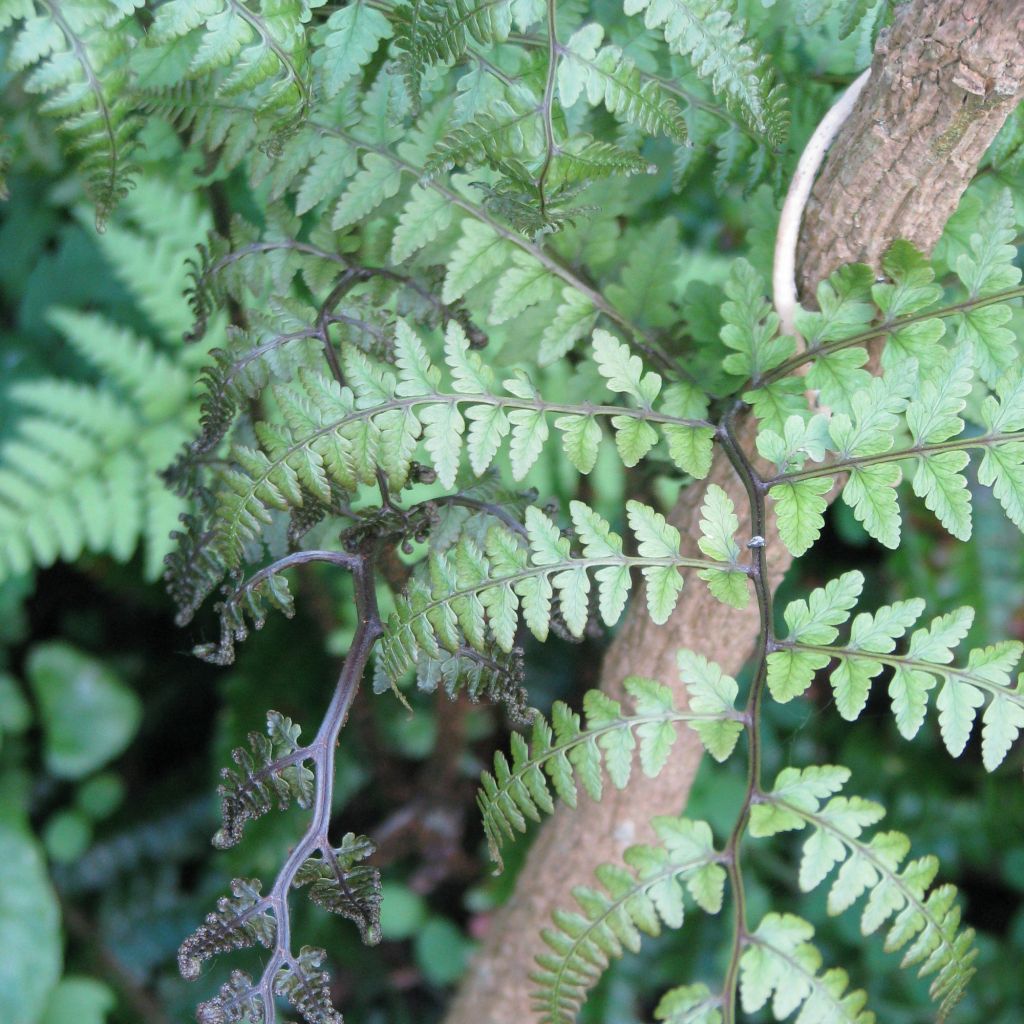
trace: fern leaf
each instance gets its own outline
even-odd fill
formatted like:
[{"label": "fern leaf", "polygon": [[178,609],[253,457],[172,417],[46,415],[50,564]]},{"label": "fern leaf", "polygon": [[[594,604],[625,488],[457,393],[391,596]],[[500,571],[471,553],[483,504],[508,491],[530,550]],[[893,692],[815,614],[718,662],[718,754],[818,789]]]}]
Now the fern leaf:
[{"label": "fern leaf", "polygon": [[652,777],[661,770],[676,739],[675,722],[688,722],[719,761],[728,756],[742,728],[734,704],[737,691],[735,681],[723,676],[708,680],[708,672],[692,673],[680,669],[690,694],[690,709],[678,710],[671,690],[651,680],[629,676],[623,685],[635,708],[631,714],[624,711],[620,703],[595,690],[584,696],[584,722],[562,702],[555,703],[550,724],[542,716],[535,717],[529,742],[516,733],[512,735],[511,763],[501,752],[495,754],[494,775],[484,772],[477,798],[492,859],[501,871],[501,848],[505,840],[526,829],[527,819],[535,821],[555,810],[551,791],[571,808],[577,806],[577,785],[598,801],[604,789],[602,766],[615,788],[623,788],[631,777],[634,754],[638,749],[642,771]]},{"label": "fern leaf", "polygon": [[365,837],[348,833],[343,838],[339,847],[323,847],[317,857],[310,857],[298,870],[293,883],[296,888],[309,885],[309,897],[315,904],[355,922],[359,929],[363,942],[372,945],[380,941],[380,915],[381,893],[379,871],[372,866],[359,863],[376,852],[373,843]]},{"label": "fern leaf", "polygon": [[674,988],[665,993],[659,1002],[654,1013],[655,1020],[669,1024],[722,1024],[721,998],[712,993],[706,985],[699,983]]},{"label": "fern leaf", "polygon": [[320,966],[326,957],[324,950],[303,945],[297,957],[285,961],[274,978],[274,992],[288,1001],[298,1012],[307,1024],[343,1024],[342,1015],[334,1009],[331,996],[330,977]]},{"label": "fern leaf", "polygon": [[804,844],[800,873],[801,889],[815,889],[838,865],[842,865],[829,891],[828,913],[840,914],[866,893],[870,893],[860,921],[863,934],[871,934],[889,922],[884,948],[889,952],[906,948],[901,967],[920,965],[919,975],[936,975],[929,988],[943,1018],[959,1000],[975,969],[972,965],[977,953],[973,946],[973,930],[959,930],[960,912],[955,903],[956,889],[949,885],[930,888],[939,866],[934,856],[903,863],[911,844],[900,832],[878,833],[869,841],[861,838],[862,830],[882,818],[883,808],[867,800],[832,795],[849,779],[849,769],[829,766],[811,769],[784,768],[764,802],[751,809],[750,835],[763,837],[784,830],[811,827],[815,830]]},{"label": "fern leaf", "polygon": [[30,68],[23,83],[27,92],[45,96],[41,112],[60,119],[60,129],[84,176],[86,189],[96,208],[96,224],[101,231],[117,202],[126,195],[138,170],[134,160],[137,133],[141,123],[126,90],[128,53],[136,40],[128,10],[111,11],[110,6],[96,1],[68,5],[42,0],[19,13],[23,23],[10,48],[9,67],[16,72]]},{"label": "fern leaf", "polygon": [[319,72],[323,92],[328,97],[336,96],[372,59],[381,42],[394,34],[391,25],[386,16],[362,0],[355,1],[332,13],[319,31],[316,40],[319,45],[314,52],[313,65]]},{"label": "fern leaf", "polygon": [[663,135],[683,143],[687,135],[685,118],[675,101],[651,78],[644,80],[632,60],[625,56],[619,47],[612,45],[600,46],[604,29],[598,24],[588,24],[577,30],[565,44],[558,67],[559,101],[568,110],[583,94],[590,105],[601,103],[616,117],[650,135]]},{"label": "fern leaf", "polygon": [[201,11],[189,0],[170,0],[156,11],[147,39],[148,46],[164,53],[184,43],[191,47],[190,75],[210,79],[218,97],[244,96],[253,103],[250,114],[243,109],[231,118],[265,121],[269,127],[264,137],[275,146],[283,133],[291,132],[307,115],[312,101],[308,47],[302,5],[291,0],[218,0]]},{"label": "fern leaf", "polygon": [[764,58],[749,38],[747,26],[726,4],[715,0],[623,0],[626,15],[645,13],[645,24],[648,28],[661,29],[671,50],[689,59],[700,76],[709,80],[715,94],[721,94],[748,126],[767,137],[773,146],[781,143],[783,127],[772,114],[778,102],[771,99],[771,78]]},{"label": "fern leaf", "polygon": [[848,991],[848,976],[844,970],[834,967],[820,974],[823,958],[811,941],[815,929],[796,915],[767,913],[749,938],[749,943],[740,960],[740,997],[744,1011],[752,1013],[762,1009],[772,998],[772,1014],[780,1022],[799,1010],[798,1021],[819,1021],[831,1024],[874,1024],[876,1015],[864,1009],[867,997],[862,990]]},{"label": "fern leaf", "polygon": [[541,933],[551,952],[540,955],[532,979],[539,987],[533,994],[534,1008],[543,1024],[573,1024],[589,989],[596,983],[612,959],[639,950],[642,932],[657,937],[663,923],[672,929],[683,926],[684,886],[696,903],[709,914],[720,911],[726,872],[718,862],[710,828],[705,822],[658,816],[652,823],[660,844],[653,846],[639,845],[628,848],[624,854],[625,866],[604,864],[595,872],[601,888],[577,886],[572,892],[580,912],[554,911],[554,927]]},{"label": "fern leaf", "polygon": [[699,575],[707,582],[713,595],[725,603],[741,609],[747,606],[749,596],[745,571],[739,564],[740,549],[734,535],[740,527],[733,503],[724,490],[713,484],[708,487],[701,511],[700,527],[702,535],[698,541],[699,548],[706,556],[731,567],[727,569],[702,570]]},{"label": "fern leaf", "polygon": [[223,781],[218,790],[221,800],[222,827],[213,838],[213,845],[222,849],[236,845],[240,840],[245,823],[266,814],[275,802],[282,811],[294,800],[300,807],[307,808],[313,803],[313,773],[304,765],[311,757],[308,748],[299,746],[298,739],[300,728],[278,712],[270,711],[267,716],[267,735],[251,732],[248,737],[251,751],[239,746],[231,753],[237,769],[224,768],[221,772]]},{"label": "fern leaf", "polygon": [[964,667],[953,666],[953,648],[964,638],[974,618],[969,607],[933,619],[929,627],[916,630],[911,636],[905,653],[894,653],[898,642],[922,615],[924,602],[915,598],[855,616],[846,643],[837,643],[838,627],[845,622],[863,581],[858,572],[846,575],[811,594],[809,601],[817,616],[801,601],[791,603],[784,614],[791,633],[768,658],[768,686],[776,700],[787,701],[804,692],[817,672],[832,664],[830,679],[840,714],[847,720],[856,720],[866,705],[873,679],[888,667],[894,672],[888,688],[899,732],[909,740],[916,735],[924,721],[930,692],[941,682],[936,701],[942,738],[952,756],[959,756],[965,748],[980,708],[985,706],[981,729],[983,762],[990,772],[1003,761],[1024,724],[1024,704],[1020,679],[1015,686],[1010,675],[1024,652],[1022,644],[1011,640],[971,651]]},{"label": "fern leaf", "polygon": [[181,945],[178,955],[179,970],[185,979],[190,980],[198,977],[204,961],[220,954],[260,944],[266,948],[272,948],[276,938],[276,924],[269,898],[262,895],[262,886],[258,880],[234,879],[231,884],[231,897],[221,897],[217,904],[217,911],[208,915],[205,922]]}]

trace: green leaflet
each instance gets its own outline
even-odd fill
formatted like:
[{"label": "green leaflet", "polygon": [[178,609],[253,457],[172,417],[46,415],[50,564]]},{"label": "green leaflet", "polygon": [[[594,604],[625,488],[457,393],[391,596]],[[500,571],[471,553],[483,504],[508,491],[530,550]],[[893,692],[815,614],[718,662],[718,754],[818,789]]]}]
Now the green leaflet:
[{"label": "green leaflet", "polygon": [[387,18],[363,0],[357,0],[331,14],[321,29],[319,35],[320,48],[314,53],[313,64],[318,71],[322,87],[326,96],[333,97],[353,78],[361,73],[362,68],[371,60],[381,41],[392,36],[393,30]]},{"label": "green leaflet", "polygon": [[824,496],[832,489],[832,479],[812,478],[790,483],[775,484],[769,491],[769,497],[774,501],[780,538],[795,558],[805,553],[817,539],[824,524],[823,512],[828,506]]},{"label": "green leaflet", "polygon": [[714,596],[725,603],[741,609],[747,606],[749,598],[745,571],[739,567],[740,548],[734,536],[739,526],[733,503],[724,490],[713,483],[708,488],[702,508],[700,526],[702,535],[697,543],[703,553],[716,561],[727,564],[731,569],[701,570],[700,575],[707,583]]},{"label": "green leaflet", "polygon": [[[679,534],[654,510],[636,501],[627,505],[629,521],[637,542],[638,556],[623,555],[623,541],[602,517],[581,502],[572,502],[571,513],[583,552],[575,555],[570,539],[537,506],[528,506],[525,515],[526,544],[504,527],[490,526],[482,546],[464,536],[448,550],[433,552],[402,595],[395,597],[395,610],[386,621],[379,662],[382,674],[395,685],[415,666],[420,684],[435,689],[440,668],[455,659],[493,654],[494,645],[505,655],[516,658],[515,638],[520,621],[540,640],[546,640],[554,614],[558,613],[571,634],[581,636],[590,616],[591,572],[597,583],[599,614],[611,626],[622,613],[631,585],[630,568],[640,568],[648,582],[648,603],[652,615],[669,615],[682,584],[679,567],[707,568],[708,562],[679,556]],[[510,692],[498,686],[502,678],[516,674],[502,662],[501,672],[472,679],[474,696],[495,687],[494,692]],[[452,663],[449,690],[458,687],[460,678]]]},{"label": "green leaflet", "polygon": [[[813,828],[813,834],[804,842],[799,881],[805,891],[816,887],[841,864],[828,894],[828,913],[840,914],[868,892],[861,920],[862,933],[871,934],[886,924],[885,950],[894,951],[908,946],[901,966],[921,965],[919,974],[935,974],[929,989],[943,1016],[958,1002],[974,971],[973,930],[959,928],[960,913],[955,904],[956,889],[949,885],[931,887],[939,865],[931,856],[904,863],[910,843],[900,832],[877,833],[869,840],[862,839],[862,830],[880,820],[884,809],[870,801],[834,795],[849,779],[850,770],[835,765],[804,769],[784,768],[764,801],[751,808],[750,834],[763,837],[783,830]],[[776,984],[761,973],[765,966],[759,962],[754,984],[759,997],[743,1001],[746,1009],[758,1008]]]},{"label": "green leaflet", "polygon": [[861,990],[848,991],[849,976],[842,969],[832,968],[821,974],[822,956],[810,941],[814,933],[812,925],[795,915],[772,913],[766,914],[751,936],[749,945],[740,959],[740,999],[745,1012],[757,1012],[772,999],[772,1011],[776,1020],[783,1020],[799,1010],[799,1021],[827,1021],[839,1024],[875,1024],[875,1015],[864,1009],[867,995]]},{"label": "green leaflet", "polygon": [[805,692],[817,672],[832,665],[829,678],[841,717],[854,721],[865,708],[873,680],[887,667],[894,672],[888,686],[897,728],[906,739],[914,738],[924,722],[931,692],[942,683],[935,700],[943,742],[954,757],[964,751],[981,707],[985,708],[981,721],[982,755],[985,767],[992,772],[1003,761],[1024,726],[1024,687],[1012,674],[1024,651],[1024,646],[1012,640],[970,651],[965,666],[953,666],[953,650],[968,633],[974,614],[968,607],[937,617],[911,635],[904,653],[895,653],[898,643],[921,617],[925,603],[918,599],[902,601],[854,617],[846,642],[835,642],[863,583],[859,573],[849,573],[812,593],[807,601],[792,602],[783,613],[791,632],[768,657],[768,687],[774,699],[785,702]]},{"label": "green leaflet", "polygon": [[538,987],[532,995],[543,1024],[572,1024],[587,994],[613,959],[640,948],[642,934],[659,935],[662,923],[671,928],[680,928],[684,917],[683,886],[700,908],[712,914],[720,911],[726,870],[716,862],[711,829],[705,822],[659,816],[652,822],[660,844],[632,846],[624,852],[625,867],[606,864],[596,870],[599,888],[579,886],[572,892],[579,911],[556,910],[553,915],[554,926],[541,934],[550,951],[537,956],[537,968],[531,977]]},{"label": "green leaflet", "polygon": [[624,11],[629,15],[644,13],[647,28],[661,29],[671,50],[690,59],[699,75],[709,80],[715,93],[723,93],[749,126],[764,134],[777,145],[785,134],[785,120],[763,59],[747,36],[746,25],[729,7],[714,0],[624,0]]}]

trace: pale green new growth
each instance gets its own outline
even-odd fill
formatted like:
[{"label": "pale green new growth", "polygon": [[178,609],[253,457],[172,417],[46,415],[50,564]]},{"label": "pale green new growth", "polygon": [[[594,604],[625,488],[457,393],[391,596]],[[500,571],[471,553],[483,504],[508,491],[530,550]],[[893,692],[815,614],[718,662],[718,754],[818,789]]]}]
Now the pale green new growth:
[{"label": "pale green new growth", "polygon": [[536,957],[538,967],[531,976],[538,987],[532,995],[541,1024],[572,1024],[588,992],[613,959],[640,948],[641,934],[660,935],[662,924],[670,928],[682,927],[684,914],[684,888],[702,910],[714,914],[721,909],[726,872],[719,863],[710,828],[705,822],[657,816],[652,823],[659,842],[657,846],[636,845],[625,850],[625,866],[602,865],[595,873],[601,888],[577,887],[572,892],[580,911],[554,911],[554,928],[546,929],[542,936],[550,951]]},{"label": "pale green new growth", "polygon": [[975,613],[968,607],[934,618],[929,626],[912,633],[904,653],[895,653],[897,644],[923,614],[924,602],[918,599],[903,601],[854,617],[846,644],[836,644],[840,626],[846,622],[864,581],[856,570],[813,592],[808,600],[792,602],[783,613],[790,633],[768,657],[768,687],[774,699],[784,702],[804,693],[817,672],[832,666],[829,677],[839,713],[847,720],[857,719],[867,703],[873,679],[887,669],[892,670],[887,689],[899,731],[907,739],[913,738],[924,723],[931,691],[942,683],[935,700],[943,742],[954,757],[964,752],[980,708],[984,707],[981,732],[983,762],[989,772],[1001,765],[1024,725],[1024,685],[1020,676],[1014,683],[1012,674],[1024,651],[1021,642],[1006,641],[971,651],[962,667],[953,665],[953,650],[968,632]]},{"label": "pale green new growth", "polygon": [[584,722],[561,701],[554,704],[550,725],[540,714],[535,718],[529,743],[518,733],[511,734],[511,764],[502,752],[495,753],[495,774],[484,772],[478,801],[492,859],[501,867],[500,850],[505,841],[526,830],[527,820],[540,821],[540,813],[554,813],[551,791],[571,808],[577,806],[577,784],[594,800],[600,800],[604,789],[604,773],[618,790],[628,784],[637,750],[642,770],[649,778],[659,774],[677,738],[676,722],[688,722],[717,760],[725,760],[743,728],[733,704],[738,690],[733,680],[712,674],[706,664],[691,671],[681,654],[681,676],[688,690],[689,710],[678,709],[672,690],[660,683],[632,676],[622,683],[633,704],[633,713],[624,712],[620,703],[593,689],[583,698]]},{"label": "pale green new growth", "polygon": [[[829,914],[842,913],[867,893],[860,930],[867,936],[886,925],[885,950],[905,950],[901,966],[919,966],[920,976],[936,975],[930,984],[931,997],[939,1002],[942,1018],[958,1002],[974,970],[973,929],[960,930],[960,910],[955,904],[956,890],[951,884],[931,888],[939,866],[936,857],[928,856],[904,863],[910,847],[909,840],[899,832],[876,833],[869,841],[861,838],[863,830],[880,820],[885,810],[875,803],[856,797],[834,796],[849,779],[850,770],[836,765],[803,769],[788,768],[779,773],[771,792],[764,794],[751,810],[750,833],[760,837],[811,827],[814,831],[804,843],[799,875],[801,889],[808,891],[820,885],[838,865],[839,869],[827,895]],[[756,1009],[763,1001],[749,1005],[745,996],[744,1008]]]}]

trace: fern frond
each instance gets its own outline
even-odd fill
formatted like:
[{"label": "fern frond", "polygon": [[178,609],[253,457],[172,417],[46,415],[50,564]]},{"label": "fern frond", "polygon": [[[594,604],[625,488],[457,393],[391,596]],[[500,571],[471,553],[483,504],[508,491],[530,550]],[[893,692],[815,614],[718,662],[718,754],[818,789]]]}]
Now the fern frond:
[{"label": "fern frond", "polygon": [[875,1024],[876,1016],[864,1008],[868,997],[862,990],[848,991],[848,975],[842,968],[832,968],[821,974],[822,956],[811,940],[815,931],[809,923],[794,915],[774,913],[766,915],[748,938],[746,948],[740,960],[740,997],[744,1011],[753,1013],[761,1009],[772,999],[772,1014],[777,1021],[784,1020],[799,1010],[798,1021],[834,1024]]},{"label": "fern frond", "polygon": [[720,995],[713,994],[704,983],[680,986],[666,992],[658,1003],[654,1013],[655,1020],[669,1024],[722,1024],[722,999]]},{"label": "fern frond", "polygon": [[779,94],[775,92],[765,57],[758,52],[742,19],[735,15],[730,4],[716,0],[623,0],[626,15],[645,14],[645,25],[652,29],[661,29],[671,50],[689,59],[700,76],[709,80],[715,93],[722,95],[732,108],[750,127],[766,137],[772,145],[780,145],[784,140],[785,126],[778,117],[781,109]]},{"label": "fern frond", "polygon": [[551,791],[570,807],[576,807],[579,784],[595,802],[602,797],[605,773],[616,788],[623,788],[629,783],[636,751],[644,774],[653,778],[665,764],[677,737],[675,722],[685,722],[700,734],[718,760],[724,760],[734,747],[742,726],[734,705],[737,689],[732,679],[717,691],[705,685],[702,679],[683,673],[690,695],[688,710],[678,709],[671,689],[652,680],[629,676],[622,684],[633,705],[632,713],[624,712],[621,703],[594,689],[583,698],[583,721],[562,702],[555,702],[550,723],[536,715],[529,743],[516,732],[511,737],[511,764],[502,752],[495,753],[493,775],[484,771],[477,799],[492,861],[502,870],[501,848],[505,841],[526,830],[528,820],[539,821],[541,813],[554,813]]},{"label": "fern frond", "polygon": [[[453,487],[460,467],[465,436],[470,465],[478,476],[488,468],[507,438],[514,480],[522,479],[537,459],[549,434],[548,417],[557,412],[556,428],[572,439],[572,449],[579,449],[579,430],[604,419],[612,425],[623,462],[632,466],[658,441],[658,425],[674,460],[694,475],[707,473],[713,429],[707,422],[650,409],[662,390],[659,375],[643,372],[638,359],[629,359],[629,348],[602,330],[594,333],[599,370],[606,365],[610,391],[627,394],[631,405],[581,406],[545,402],[522,371],[504,381],[505,396],[494,393],[493,371],[481,361],[458,321],[451,321],[447,331],[446,358],[452,378],[451,390],[441,390],[441,370],[431,364],[420,340],[401,322],[395,338],[396,367],[375,363],[350,346],[344,354],[345,387],[319,374],[300,373],[299,387],[278,388],[275,393],[285,421],[256,425],[259,448],[235,447],[232,467],[217,473],[216,505],[211,517],[211,550],[226,572],[241,565],[245,544],[256,539],[274,509],[285,512],[305,506],[311,498],[329,504],[335,491],[351,496],[361,484],[375,485],[379,469],[394,490],[404,486],[420,441],[443,486]],[[669,591],[659,597],[649,588],[649,600],[659,619],[668,614]],[[585,436],[587,463],[600,442],[591,429]],[[660,404],[665,410],[677,407],[679,396],[669,388]],[[652,568],[645,575],[667,585],[672,581]]]},{"label": "fern frond", "polygon": [[297,957],[285,960],[274,979],[274,992],[288,1001],[298,1012],[307,1024],[344,1024],[341,1013],[334,1009],[330,989],[330,975],[319,967],[326,958],[325,950],[303,945]]},{"label": "fern frond", "polygon": [[637,541],[637,556],[623,555],[623,541],[598,514],[579,501],[570,505],[583,548],[582,555],[573,555],[570,541],[536,506],[526,508],[526,543],[505,528],[494,526],[488,530],[483,548],[465,536],[452,550],[432,553],[422,574],[413,578],[386,624],[380,653],[384,672],[396,684],[410,668],[468,646],[485,655],[493,642],[503,652],[512,652],[521,621],[540,641],[547,638],[555,613],[555,596],[568,633],[579,638],[590,619],[591,570],[597,581],[599,612],[609,626],[620,616],[631,586],[630,568],[639,568],[645,577],[649,613],[657,623],[666,621],[683,586],[681,567],[716,568],[716,564],[679,555],[680,534],[658,512],[635,501],[627,504],[629,521]]},{"label": "fern frond", "polygon": [[267,716],[267,735],[251,731],[248,737],[251,751],[239,746],[232,751],[232,759],[238,767],[221,769],[222,782],[218,789],[221,800],[222,826],[213,838],[213,845],[220,849],[226,849],[239,843],[246,823],[269,812],[274,804],[283,811],[293,801],[304,809],[312,805],[314,774],[304,763],[313,758],[309,748],[300,746],[298,740],[301,729],[288,718],[272,710]]},{"label": "fern frond", "polygon": [[217,904],[217,911],[208,915],[205,922],[181,945],[178,955],[179,968],[183,977],[190,981],[198,977],[203,962],[220,954],[254,946],[258,943],[268,949],[273,946],[276,936],[276,923],[271,911],[270,899],[262,894],[262,886],[258,880],[234,879],[231,884],[231,897],[221,897]]},{"label": "fern frond", "polygon": [[929,989],[944,1018],[960,998],[975,969],[972,964],[977,955],[971,929],[960,930],[960,909],[955,905],[956,888],[948,884],[932,888],[939,861],[930,855],[903,864],[910,848],[909,840],[899,832],[876,833],[868,842],[861,837],[863,830],[876,822],[885,814],[882,806],[857,797],[834,796],[850,778],[849,770],[839,766],[824,766],[805,769],[783,768],[773,787],[751,811],[750,830],[752,836],[765,836],[810,826],[815,831],[804,844],[800,870],[800,886],[806,892],[818,887],[837,865],[842,865],[828,893],[829,914],[842,913],[868,892],[861,920],[862,933],[870,935],[892,919],[884,942],[887,952],[906,948],[901,967],[920,965],[919,976],[936,975]]},{"label": "fern frond", "polygon": [[681,928],[684,914],[683,885],[700,908],[713,915],[720,910],[726,874],[715,849],[711,829],[705,822],[658,816],[651,822],[660,844],[631,846],[624,853],[625,866],[603,864],[595,873],[601,888],[578,886],[572,892],[580,912],[554,911],[554,926],[541,933],[551,952],[537,956],[538,967],[530,977],[539,987],[533,992],[533,1004],[542,1024],[573,1024],[584,999],[613,958],[621,957],[625,951],[638,952],[642,933],[657,937],[662,927]]},{"label": "fern frond", "polygon": [[41,0],[24,4],[16,16],[23,22],[11,45],[7,66],[14,72],[28,71],[23,85],[27,92],[46,97],[39,107],[42,112],[59,119],[59,128],[84,177],[86,190],[96,209],[96,224],[101,231],[117,202],[129,191],[138,168],[134,161],[137,133],[142,123],[128,94],[128,56],[139,35],[130,11],[98,0],[76,0],[72,3]]},{"label": "fern frond", "polygon": [[332,1006],[330,992],[330,977],[320,966],[327,955],[323,950],[304,945],[298,955],[280,958],[278,967],[271,978],[256,984],[246,972],[235,970],[215,998],[198,1005],[197,1015],[198,1024],[223,1024],[227,1022],[261,1022],[274,1019],[274,997],[279,996],[287,1000],[308,1024],[344,1024],[342,1016]]},{"label": "fern frond", "polygon": [[410,0],[394,10],[394,44],[401,54],[398,65],[411,96],[418,102],[420,78],[427,67],[436,64],[455,64],[462,58],[471,42],[488,45],[506,40],[511,29],[512,0]]},{"label": "fern frond", "polygon": [[326,846],[321,848],[317,856],[307,859],[297,872],[293,884],[297,888],[309,885],[309,897],[312,902],[357,924],[364,943],[372,945],[380,941],[380,915],[381,893],[379,871],[372,866],[360,863],[375,852],[375,845],[364,836],[347,833],[343,838],[339,847]]},{"label": "fern frond", "polygon": [[[147,418],[139,407],[106,389],[45,379],[19,383],[8,391],[9,398],[27,411],[16,422],[16,435],[0,449],[0,577],[27,571],[34,565],[48,566],[59,558],[72,561],[86,551],[109,554],[119,561],[128,561],[143,537],[146,543],[146,571],[155,576],[170,545],[168,536],[184,506],[181,501],[165,495],[153,482],[157,473],[189,434],[188,402],[172,406],[162,418]],[[110,340],[118,330],[99,322]],[[171,396],[177,367],[168,380]]]},{"label": "fern frond", "polygon": [[[887,382],[880,382],[855,395],[855,419],[832,417],[830,449],[845,449],[834,462],[819,468],[799,469],[772,477],[770,493],[780,517],[780,535],[791,551],[801,553],[813,544],[821,530],[822,495],[831,488],[836,473],[849,474],[841,493],[869,534],[890,548],[899,545],[901,519],[895,490],[902,478],[901,463],[914,465],[913,489],[949,532],[962,541],[972,534],[970,491],[963,473],[969,462],[969,451],[976,448],[984,453],[978,472],[979,482],[990,485],[1011,521],[1024,528],[1024,423],[1018,409],[1021,378],[1009,375],[983,404],[980,418],[987,428],[984,433],[961,432],[965,422],[959,418],[971,374],[960,355],[952,360],[946,371],[923,377],[918,396],[907,400],[898,392],[885,395]],[[901,446],[872,421],[879,422],[877,402],[881,399],[889,409],[903,408],[911,441]],[[902,426],[894,414],[888,421]]]},{"label": "fern frond", "polygon": [[146,45],[162,54],[174,49],[189,53],[188,77],[208,80],[215,96],[228,98],[244,96],[252,105],[248,116],[271,123],[268,139],[293,130],[307,115],[312,101],[308,47],[304,23],[308,18],[308,8],[296,0],[217,0],[200,12],[190,0],[170,0],[156,10]]},{"label": "fern frond", "polygon": [[687,137],[686,121],[677,103],[655,80],[643,77],[633,62],[615,45],[601,46],[604,30],[599,24],[588,24],[577,30],[562,48],[558,69],[558,94],[561,105],[568,110],[584,95],[591,106],[601,103],[617,118],[649,135],[662,135],[683,143]]},{"label": "fern frond", "polygon": [[923,614],[924,602],[919,599],[906,600],[855,616],[846,643],[836,643],[839,626],[845,623],[864,579],[856,570],[813,592],[807,602],[797,600],[784,611],[790,633],[768,657],[768,687],[776,699],[785,702],[805,692],[816,672],[832,665],[829,675],[839,713],[847,720],[855,720],[865,708],[873,679],[889,668],[893,673],[888,688],[899,733],[913,739],[925,720],[930,692],[941,682],[936,701],[942,738],[952,756],[959,756],[966,746],[980,708],[986,705],[982,720],[982,752],[985,769],[992,771],[1003,761],[1024,725],[1024,677],[1013,683],[1011,674],[1024,652],[1024,644],[1009,640],[971,651],[964,666],[953,666],[953,650],[969,631],[975,613],[967,606],[938,617],[911,635],[905,654],[894,653],[898,642]]}]

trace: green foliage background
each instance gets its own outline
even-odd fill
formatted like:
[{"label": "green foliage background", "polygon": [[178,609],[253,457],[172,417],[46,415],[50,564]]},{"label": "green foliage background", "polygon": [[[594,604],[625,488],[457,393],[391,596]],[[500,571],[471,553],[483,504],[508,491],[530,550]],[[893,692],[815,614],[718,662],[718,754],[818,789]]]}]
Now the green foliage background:
[{"label": "green foliage background", "polygon": [[[218,634],[209,611],[181,634],[156,576],[180,507],[155,480],[198,419],[196,379],[204,352],[180,343],[190,318],[183,300],[184,262],[213,220],[217,206],[258,213],[273,182],[249,183],[243,169],[203,168],[158,118],[145,127],[144,182],[113,214],[106,235],[96,236],[77,176],[13,92],[11,197],[0,213],[0,368],[0,472],[17,472],[17,443],[65,420],[68,432],[52,441],[53,463],[110,483],[95,505],[95,535],[59,534],[44,569],[12,561],[0,590],[0,1017],[15,1024],[155,1022],[189,1020],[196,999],[212,994],[216,976],[187,988],[173,964],[178,944],[235,875],[270,874],[297,833],[296,811],[255,822],[244,848],[215,856],[207,840],[216,827],[216,773],[270,706],[304,723],[317,721],[354,625],[347,582],[308,572],[296,620],[274,619],[245,645],[230,670],[215,670],[191,658],[189,648]],[[506,850],[507,873],[491,879],[473,800],[479,772],[508,741],[501,710],[409,694],[413,716],[391,699],[360,700],[340,751],[336,806],[350,828],[382,839],[384,946],[367,951],[347,925],[303,908],[300,924],[309,941],[329,949],[340,1002],[353,1022],[398,1024],[436,1020],[491,910],[509,893],[525,843]],[[910,747],[898,738],[886,708],[872,706],[853,730],[830,711],[827,688],[817,688],[808,702],[768,707],[770,775],[788,763],[843,763],[855,770],[861,793],[889,807],[889,821],[941,858],[945,878],[959,885],[981,946],[980,974],[956,1016],[965,1024],[1012,1024],[1024,1003],[1024,807],[1019,750],[995,776],[983,771],[975,746],[957,761],[945,756],[933,721]],[[658,326],[698,272],[705,288],[722,281],[726,256],[742,252],[763,269],[776,206],[768,184],[744,192],[744,172],[724,148],[699,165],[683,195],[672,192],[672,171],[627,180],[633,219],[623,233],[598,217],[565,236],[599,265],[619,267],[636,315]],[[787,582],[779,604],[852,567],[866,571],[869,605],[920,594],[935,614],[966,603],[978,610],[969,644],[1024,637],[1024,552],[989,491],[977,489],[974,544],[957,545],[910,499],[912,525],[896,553],[871,542],[844,504],[830,509],[824,539]],[[858,941],[855,920],[827,918],[823,896],[802,897],[792,884],[795,849],[783,842],[755,855],[750,911],[795,909],[814,923],[827,963],[841,963],[869,992],[880,1021],[904,1024],[932,1019],[926,985],[893,969],[878,946]],[[720,954],[724,923],[694,914],[681,933],[666,935],[614,966],[583,1011],[588,1024],[631,1024],[648,1019],[659,991],[690,977]],[[780,44],[788,77],[810,81],[794,98],[790,153],[796,153],[865,40],[825,53],[828,35],[807,27],[798,46]],[[526,651],[531,702],[546,711],[556,698],[574,704],[594,680],[606,638],[590,637],[579,647],[558,643]],[[738,764],[700,774],[687,814],[727,830],[744,785]],[[545,453],[527,481],[564,505],[578,493],[576,476],[557,455]],[[606,458],[589,479],[590,501],[610,515],[623,505],[622,468]],[[990,169],[964,201],[980,205],[1012,181]],[[673,253],[668,272],[650,278],[666,294],[637,298],[632,284],[649,276],[661,253]],[[76,402],[102,413],[102,429],[76,429]],[[596,185],[585,197],[598,206],[622,184]],[[550,387],[571,387],[568,368],[548,368]],[[651,485],[663,504],[674,496],[657,480]]]}]

